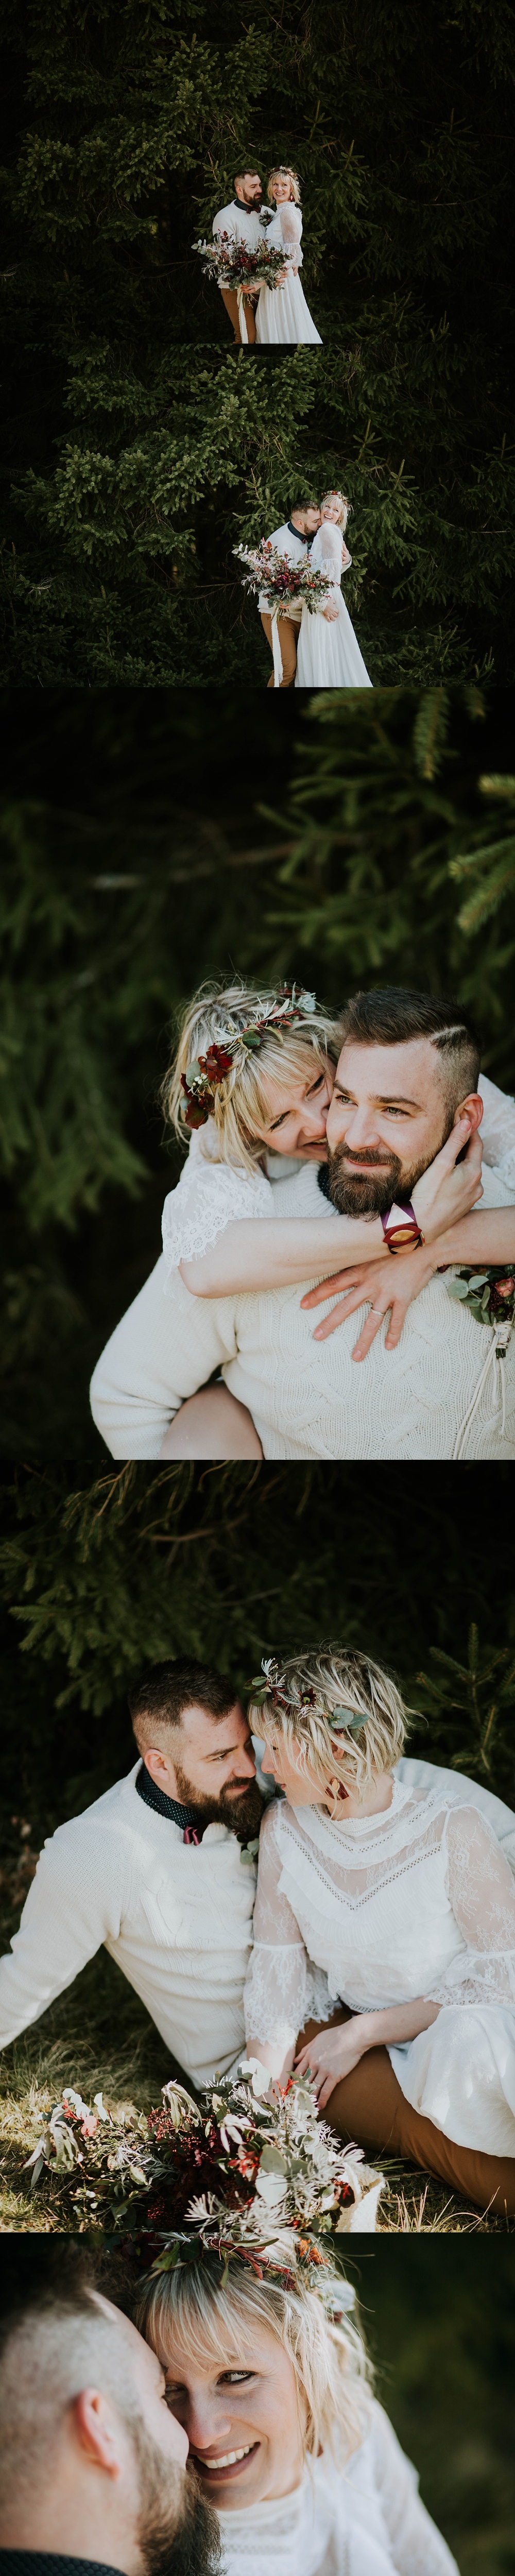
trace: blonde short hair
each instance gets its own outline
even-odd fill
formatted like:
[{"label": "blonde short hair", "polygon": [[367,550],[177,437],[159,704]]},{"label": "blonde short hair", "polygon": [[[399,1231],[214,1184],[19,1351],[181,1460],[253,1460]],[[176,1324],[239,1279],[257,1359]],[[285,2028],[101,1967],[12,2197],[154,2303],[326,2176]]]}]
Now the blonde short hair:
[{"label": "blonde short hair", "polygon": [[[372,2377],[360,2325],[345,2314],[337,2321],[338,2283],[334,2282],[334,2322],[328,2317],[322,2296],[314,2290],[285,2288],[279,2281],[259,2280],[243,2262],[231,2258],[226,2284],[219,2259],[207,2256],[200,2262],[181,2266],[143,2282],[134,2307],[134,2322],[149,2344],[165,2349],[172,2331],[194,2364],[212,2355],[220,2368],[229,2358],[242,2359],[258,2324],[267,2326],[288,2353],[296,2380],[299,2419],[304,2421],[305,2458],[315,2460],[321,2447],[338,2445],[338,2457],[349,2457],[359,2446],[368,2427],[367,2386]],[[349,2294],[346,2286],[342,2296],[342,2310]]]},{"label": "blonde short hair", "polygon": [[[285,1032],[282,1040],[272,1031],[264,1037],[259,1051],[248,1055],[238,1051],[235,1062],[214,1093],[210,1125],[216,1133],[219,1161],[238,1163],[252,1170],[263,1154],[263,1130],[267,1125],[266,1077],[280,1078],[305,1074],[310,1057],[319,1068],[328,1057],[336,1065],[340,1048],[337,1021],[316,1006]],[[166,1119],[182,1142],[188,1145],[190,1132],[181,1116],[181,1103],[185,1101],[180,1079],[194,1060],[205,1053],[211,1044],[221,1044],[227,1037],[229,1022],[242,1031],[256,1020],[265,1003],[278,996],[276,986],[254,987],[239,980],[230,985],[205,984],[185,1009],[180,1022],[177,1049],[163,1081],[160,1095]]]},{"label": "blonde short hair", "polygon": [[267,195],[269,202],[273,202],[272,190],[277,177],[289,179],[290,183],[290,200],[300,207],[301,203],[300,186],[298,177],[294,170],[284,166],[278,166],[270,172],[267,184]]},{"label": "blonde short hair", "polygon": [[[314,1773],[322,1792],[332,1776],[363,1791],[377,1774],[390,1769],[402,1755],[409,1719],[398,1688],[387,1672],[364,1653],[329,1644],[287,1659],[280,1664],[278,1687],[289,1705],[275,1702],[272,1676],[263,1703],[250,1700],[248,1714],[252,1731],[268,1743],[277,1735],[300,1751],[300,1768]],[[339,1726],[337,1734],[330,1731],[331,1712],[344,1706],[366,1721],[358,1734]]]},{"label": "blonde short hair", "polygon": [[345,531],[347,523],[351,510],[351,505],[347,497],[338,491],[329,491],[324,495],[320,505],[321,511],[328,502],[337,499],[340,504],[340,509],[337,524]]}]

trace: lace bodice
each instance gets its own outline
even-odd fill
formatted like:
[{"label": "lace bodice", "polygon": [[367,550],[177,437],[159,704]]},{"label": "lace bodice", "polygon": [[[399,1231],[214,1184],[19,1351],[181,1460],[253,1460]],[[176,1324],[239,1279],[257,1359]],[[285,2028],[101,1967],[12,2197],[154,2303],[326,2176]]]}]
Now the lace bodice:
[{"label": "lace bodice", "polygon": [[515,2003],[515,1887],[510,1866],[487,1820],[467,1800],[463,1787],[414,1789],[394,1777],[391,1807],[384,1815],[335,1824],[318,1807],[294,1809],[285,1801],[270,1808],[261,1830],[253,1946],[245,1988],[246,2039],[271,2041],[288,2049],[308,2017],[327,2018],[339,1998],[357,2012],[384,2009],[420,1996],[439,2004]]},{"label": "lace bodice", "polygon": [[402,2452],[383,2408],[368,2400],[369,2428],[357,2454],[343,2467],[326,2454],[317,2461],[312,2472],[306,2469],[301,2486],[282,2500],[219,2515],[225,2576],[458,2576],[453,2558],[419,2498],[416,2473]]},{"label": "lace bodice", "polygon": [[293,202],[286,201],[275,211],[271,224],[267,226],[266,237],[274,248],[283,245],[286,251],[290,252],[295,269],[300,269],[303,261],[303,254],[300,246],[302,234],[302,218],[299,210]]},{"label": "lace bodice", "polygon": [[[177,1186],[165,1198],[162,1221],[163,1250],[168,1273],[176,1270],[180,1262],[200,1258],[229,1222],[276,1214],[274,1180],[284,1179],[286,1166],[282,1157],[274,1157],[267,1177],[258,1166],[251,1175],[243,1166],[217,1161],[217,1137],[214,1123],[208,1121],[206,1127],[192,1134],[187,1158]],[[482,1132],[484,1160],[498,1169],[507,1187],[515,1188],[515,1103],[485,1077],[481,1077],[480,1086],[485,1105]],[[336,540],[340,562],[342,542],[340,532],[327,521],[315,538],[311,560],[322,536]],[[298,1160],[289,1166],[294,1177],[299,1169]],[[329,556],[321,568],[330,570]]]}]

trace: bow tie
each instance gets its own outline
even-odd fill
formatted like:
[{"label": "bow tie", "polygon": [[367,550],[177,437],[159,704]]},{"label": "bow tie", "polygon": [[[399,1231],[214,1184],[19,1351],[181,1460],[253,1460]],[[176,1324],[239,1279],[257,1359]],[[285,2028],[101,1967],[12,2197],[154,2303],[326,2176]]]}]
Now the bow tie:
[{"label": "bow tie", "polygon": [[152,1779],[144,1764],[142,1764],[135,1783],[137,1793],[150,1808],[182,1828],[183,1842],[188,1845],[200,1846],[204,1829],[200,1823],[195,1823],[195,1811],[193,1807],[184,1806],[166,1795]]}]

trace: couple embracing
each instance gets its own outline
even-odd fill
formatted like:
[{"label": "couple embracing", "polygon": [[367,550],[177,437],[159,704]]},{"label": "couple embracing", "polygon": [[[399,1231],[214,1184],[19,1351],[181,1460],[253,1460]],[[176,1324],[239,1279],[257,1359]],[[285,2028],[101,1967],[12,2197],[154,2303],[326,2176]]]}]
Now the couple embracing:
[{"label": "couple embracing", "polygon": [[[0,1965],[1,2034],[4,2044],[39,2015],[104,1941],[194,2086],[238,2075],[247,2045],[257,2097],[311,2069],[314,2092],[334,2136],[434,2171],[484,2209],[515,2210],[515,1818],[502,1803],[464,1777],[404,1755],[408,1716],[395,1680],[368,1652],[325,1643],[279,1662],[266,1657],[246,1714],[228,1679],[192,1661],[164,1663],[143,1674],[128,1695],[139,1757],[130,1773],[45,1844],[11,1953]],[[34,2576],[68,2576],[70,2515],[76,2554],[132,2576],[167,2576],[158,2541],[167,2544],[169,2576],[214,2576],[221,2537],[225,2576],[373,2576],[457,2576],[453,2560],[418,2499],[413,2472],[367,2386],[364,2346],[340,2266],[324,2267],[308,2214],[301,2250],[290,2227],[265,2228],[266,2256],[257,2267],[242,2254],[241,2137],[234,2121],[228,2143],[223,2265],[206,2232],[185,2242],[196,2210],[152,2242],[153,2272],[133,2289],[131,2338],[118,2348],[92,2347],[94,2318],[81,2308],[76,2332],[47,2303],[7,2362],[0,2340],[0,2416],[7,2428],[0,2482],[1,2576],[20,2576],[5,2554],[21,2549],[53,2556]],[[132,2336],[136,2327],[160,2364],[154,2388]],[[199,2155],[193,2144],[182,2188],[198,2194]],[[168,2456],[168,2516],[157,2446]],[[130,2303],[130,2249],[124,2248],[124,2295]],[[172,2421],[160,2431],[159,2404],[165,2393]],[[186,2498],[184,2465],[189,2442],[193,2478]],[[104,2499],[100,2469],[117,2467]],[[105,2502],[102,2550],[94,2511]],[[130,2547],[130,2495],[139,2509]]]},{"label": "couple embracing", "polygon": [[205,987],[187,1006],[162,1091],[165,1115],[188,1152],[179,1182],[164,1200],[162,1256],[98,1360],[91,1386],[92,1414],[109,1451],[116,1457],[507,1459],[515,1454],[515,1106],[480,1070],[479,1040],[459,1000],[391,986],[353,995],[337,1019],[300,987],[262,989],[237,983]]},{"label": "couple embracing", "polygon": [[[312,500],[294,505],[288,521],[276,529],[254,557],[248,550],[240,550],[264,582],[258,601],[263,628],[273,657],[273,668],[268,687],[327,687],[360,688],[372,686],[341,591],[342,574],[351,568],[352,558],[344,540],[350,504],[341,492],[327,491],[320,506]],[[320,600],[294,595],[300,568],[321,576]],[[267,555],[271,571],[267,582]]]},{"label": "couple embracing", "polygon": [[405,1758],[408,1715],[395,1680],[366,1652],[324,1644],[276,1663],[268,1658],[251,1688],[247,1715],[227,1678],[187,1657],[151,1668],[128,1691],[138,1758],[132,1770],[82,1814],[61,1826],[43,1848],[10,1954],[0,1962],[0,2045],[5,2046],[40,2015],[104,1944],[146,2006],[179,2067],[198,2088],[237,2070],[245,2050],[268,2078],[286,2079],[290,2068],[312,2069],[319,2107],[339,2136],[373,2151],[400,2155],[449,2181],[480,2204],[515,2210],[515,1818],[503,1804],[474,1783],[436,1765]]},{"label": "couple embracing", "polygon": [[292,348],[299,343],[322,345],[304,296],[300,275],[303,256],[301,247],[302,227],[300,184],[295,170],[283,165],[271,169],[267,184],[267,201],[264,205],[262,181],[256,169],[236,174],[233,201],[216,213],[213,224],[214,243],[227,249],[229,256],[242,248],[249,253],[251,270],[263,248],[284,255],[284,264],[273,262],[277,279],[268,285],[265,274],[260,284],[226,286],[220,282],[220,291],[233,328],[236,345]]}]

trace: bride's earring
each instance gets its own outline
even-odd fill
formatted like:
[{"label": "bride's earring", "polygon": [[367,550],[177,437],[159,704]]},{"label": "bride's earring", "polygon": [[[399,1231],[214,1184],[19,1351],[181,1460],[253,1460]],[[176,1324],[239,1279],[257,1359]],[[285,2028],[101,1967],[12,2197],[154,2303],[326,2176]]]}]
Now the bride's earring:
[{"label": "bride's earring", "polygon": [[330,1811],[332,1820],[336,1819],[339,1813],[343,1799],[345,1798],[345,1792],[340,1781],[336,1778],[331,1778],[327,1784],[327,1796],[332,1798],[333,1803]]}]

